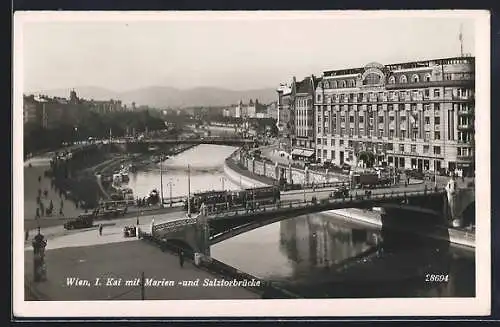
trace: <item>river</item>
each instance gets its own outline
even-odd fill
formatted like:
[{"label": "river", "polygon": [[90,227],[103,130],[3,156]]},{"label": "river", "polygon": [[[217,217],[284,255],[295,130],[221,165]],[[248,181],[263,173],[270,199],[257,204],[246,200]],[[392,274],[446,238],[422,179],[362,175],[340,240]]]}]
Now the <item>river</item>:
[{"label": "river", "polygon": [[[214,258],[258,277],[271,281],[305,297],[317,298],[344,297],[471,297],[475,296],[475,256],[473,251],[456,248],[447,242],[432,240],[424,237],[385,230],[369,224],[353,223],[331,213],[321,213],[301,216],[265,226],[237,236],[212,246],[211,254]],[[187,164],[190,165],[191,192],[223,189],[238,189],[239,185],[233,183],[224,176],[223,167],[224,159],[236,149],[228,146],[200,145],[163,162],[164,197],[168,198],[172,182],[172,196],[186,195],[188,191]],[[160,168],[131,174],[129,184],[136,196],[146,197],[151,190],[160,188]],[[428,274],[448,276],[445,282],[425,281]]]}]

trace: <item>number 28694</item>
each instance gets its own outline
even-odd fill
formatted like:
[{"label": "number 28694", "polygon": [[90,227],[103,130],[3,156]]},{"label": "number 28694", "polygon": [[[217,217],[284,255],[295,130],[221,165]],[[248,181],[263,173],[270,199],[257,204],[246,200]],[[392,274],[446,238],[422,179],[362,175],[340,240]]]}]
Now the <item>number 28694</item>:
[{"label": "number 28694", "polygon": [[425,277],[425,281],[428,282],[448,282],[449,280],[449,275],[447,274],[426,274]]}]

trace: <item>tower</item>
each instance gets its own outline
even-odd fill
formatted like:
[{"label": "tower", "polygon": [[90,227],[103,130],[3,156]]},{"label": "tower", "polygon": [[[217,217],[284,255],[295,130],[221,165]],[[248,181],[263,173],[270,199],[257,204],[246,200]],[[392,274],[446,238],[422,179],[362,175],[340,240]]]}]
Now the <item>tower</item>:
[{"label": "tower", "polygon": [[462,23],[460,26],[459,36],[460,46],[460,56],[462,57],[464,56],[463,49],[463,40],[462,27]]},{"label": "tower", "polygon": [[78,102],[78,98],[75,90],[73,88],[70,92],[70,102],[73,103],[73,104]]}]

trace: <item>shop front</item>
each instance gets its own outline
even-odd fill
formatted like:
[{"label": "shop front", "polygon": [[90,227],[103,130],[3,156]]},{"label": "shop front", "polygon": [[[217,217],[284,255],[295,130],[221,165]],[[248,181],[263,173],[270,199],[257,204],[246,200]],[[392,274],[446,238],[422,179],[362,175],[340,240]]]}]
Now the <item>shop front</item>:
[{"label": "shop front", "polygon": [[294,160],[296,160],[308,162],[314,162],[315,160],[315,151],[310,149],[306,149],[294,148],[291,153],[293,161]]}]

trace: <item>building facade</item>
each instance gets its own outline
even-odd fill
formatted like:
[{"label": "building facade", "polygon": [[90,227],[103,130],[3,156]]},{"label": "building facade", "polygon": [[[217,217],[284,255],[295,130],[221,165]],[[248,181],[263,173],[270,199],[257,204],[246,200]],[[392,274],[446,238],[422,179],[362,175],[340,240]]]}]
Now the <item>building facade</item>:
[{"label": "building facade", "polygon": [[294,95],[295,97],[294,87],[295,83],[291,83],[293,84],[290,86],[282,84],[277,90],[278,95],[277,108],[278,111],[277,116],[277,121],[276,125],[278,130],[278,137],[280,140],[280,148],[290,151],[292,147],[291,140],[294,133],[293,106],[294,108]]},{"label": "building facade", "polygon": [[267,107],[259,103],[257,98],[255,101],[249,100],[249,104],[245,104],[240,100],[239,104],[234,108],[234,117],[239,118],[267,118]]},{"label": "building facade", "polygon": [[121,101],[112,100],[108,101],[101,101],[87,100],[78,98],[76,92],[72,89],[69,99],[60,97],[50,97],[42,95],[33,96],[35,95],[23,96],[23,109],[24,123],[33,123],[49,129],[62,125],[71,125],[78,124],[84,111],[89,110],[101,113],[108,113],[114,111],[123,111]]},{"label": "building facade", "polygon": [[277,102],[273,102],[269,104],[268,104],[266,108],[267,112],[267,117],[270,118],[277,120],[278,119],[278,115]]},{"label": "building facade", "polygon": [[296,82],[294,78],[295,89],[296,91],[293,101],[294,101],[294,109],[292,112],[295,116],[293,120],[294,124],[294,128],[292,138],[292,155],[296,154],[299,157],[303,157],[312,158],[316,152],[315,149],[315,120],[314,109],[315,90],[320,80],[312,75],[311,77],[307,77],[301,81]]},{"label": "building facade", "polygon": [[322,162],[330,161],[339,165],[345,163],[357,165],[360,153],[371,153],[375,158],[375,163],[384,164],[400,168],[436,171],[462,169],[466,175],[474,172],[474,117],[475,57],[458,57],[424,61],[385,65],[371,63],[361,68],[330,71],[325,72],[315,91],[316,155]]}]

